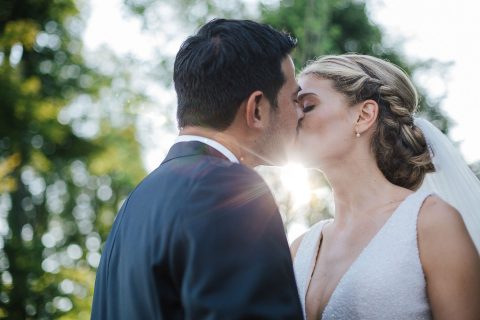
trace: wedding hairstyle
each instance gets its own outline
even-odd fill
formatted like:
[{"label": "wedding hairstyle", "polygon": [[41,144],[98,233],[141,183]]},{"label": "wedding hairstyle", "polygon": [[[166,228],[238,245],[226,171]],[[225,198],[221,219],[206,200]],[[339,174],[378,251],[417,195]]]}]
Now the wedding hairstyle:
[{"label": "wedding hairstyle", "polygon": [[277,95],[285,80],[281,67],[282,60],[291,52],[296,45],[296,40],[286,33],[280,32],[267,25],[245,20],[214,19],[200,28],[196,34],[188,38],[181,46],[174,63],[174,83],[178,102],[177,117],[179,127],[190,125],[209,127],[220,130],[225,129],[232,123],[240,105],[250,94],[257,90],[261,90],[275,109],[277,105]]},{"label": "wedding hairstyle", "polygon": [[383,174],[391,183],[413,190],[418,189],[427,173],[435,170],[425,138],[421,130],[414,125],[413,115],[417,108],[418,95],[407,74],[394,64],[372,56],[352,54],[325,56],[309,63],[299,76],[310,74],[333,81],[335,89],[346,96],[348,102],[352,105],[370,99],[375,100],[379,106],[379,113],[371,143],[371,147],[376,159],[377,164]]}]

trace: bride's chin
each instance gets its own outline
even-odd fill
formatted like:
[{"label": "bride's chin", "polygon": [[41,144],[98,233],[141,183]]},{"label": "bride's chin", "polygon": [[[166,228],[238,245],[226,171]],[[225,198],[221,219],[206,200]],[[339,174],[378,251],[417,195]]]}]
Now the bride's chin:
[{"label": "bride's chin", "polygon": [[300,153],[306,149],[306,145],[297,137],[294,142],[293,145],[293,149],[296,153]]}]

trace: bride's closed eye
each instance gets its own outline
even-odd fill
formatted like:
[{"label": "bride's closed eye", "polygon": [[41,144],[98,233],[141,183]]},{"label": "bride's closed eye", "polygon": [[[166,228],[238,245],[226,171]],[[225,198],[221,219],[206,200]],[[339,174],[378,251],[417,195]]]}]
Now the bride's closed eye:
[{"label": "bride's closed eye", "polygon": [[303,112],[306,113],[307,113],[313,110],[315,106],[316,105],[307,105],[303,107]]},{"label": "bride's closed eye", "polygon": [[313,110],[317,104],[317,99],[316,99],[314,94],[312,93],[310,93],[306,92],[308,93],[299,94],[298,99],[299,102],[302,107],[303,105],[303,112],[306,113],[307,113]]}]

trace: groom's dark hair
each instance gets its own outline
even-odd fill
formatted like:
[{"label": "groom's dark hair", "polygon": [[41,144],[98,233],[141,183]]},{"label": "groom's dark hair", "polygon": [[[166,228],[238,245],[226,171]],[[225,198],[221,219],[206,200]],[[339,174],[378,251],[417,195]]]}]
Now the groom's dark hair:
[{"label": "groom's dark hair", "polygon": [[174,82],[178,100],[177,119],[180,127],[190,125],[208,127],[220,130],[226,129],[233,121],[240,104],[252,93],[257,90],[261,90],[275,109],[277,105],[277,95],[285,80],[281,67],[282,60],[291,52],[296,45],[296,40],[286,33],[278,31],[267,25],[248,20],[238,20],[214,19],[200,28],[196,34],[188,38],[181,46],[174,63]]}]

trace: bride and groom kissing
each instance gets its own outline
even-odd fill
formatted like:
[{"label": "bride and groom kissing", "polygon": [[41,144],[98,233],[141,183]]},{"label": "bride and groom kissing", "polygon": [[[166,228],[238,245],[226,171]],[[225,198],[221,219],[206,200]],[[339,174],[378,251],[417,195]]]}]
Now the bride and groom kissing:
[{"label": "bride and groom kissing", "polygon": [[[373,57],[354,54],[322,57],[308,64],[298,76],[298,84],[290,55],[297,42],[289,35],[254,21],[215,19],[203,26],[183,43],[175,59],[174,82],[178,100],[177,113],[180,134],[163,162],[136,187],[125,201],[116,218],[104,248],[96,279],[91,319],[431,319],[478,319],[480,312],[480,259],[478,253],[478,198],[462,200],[459,205],[470,204],[465,210],[452,207],[433,192],[425,177],[438,170],[435,160],[442,150],[432,150],[436,138],[445,138],[431,124],[413,117],[417,104],[416,91],[405,73],[391,63]],[[252,167],[283,164],[293,149],[307,167],[322,169],[332,187],[335,201],[335,218],[319,222],[289,248],[278,208],[267,185]],[[470,181],[469,189],[480,190],[477,180]]]}]

